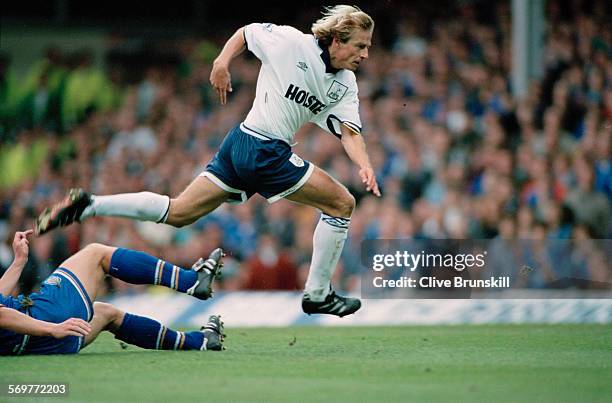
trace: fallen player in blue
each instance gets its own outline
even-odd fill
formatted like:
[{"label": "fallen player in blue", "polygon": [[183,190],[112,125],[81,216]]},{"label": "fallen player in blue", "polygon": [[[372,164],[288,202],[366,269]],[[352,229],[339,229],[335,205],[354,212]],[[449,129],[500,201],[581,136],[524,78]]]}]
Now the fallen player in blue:
[{"label": "fallen player in blue", "polygon": [[104,330],[110,331],[119,340],[148,349],[179,350],[222,350],[224,341],[223,326],[219,316],[213,314],[200,331],[180,332],[166,327],[152,319],[123,312],[109,303],[95,302],[102,281],[107,274],[133,284],[152,284],[165,286],[201,299],[212,297],[212,283],[222,267],[223,250],[216,248],[207,259],[199,259],[191,269],[184,269],[142,252],[96,244],[89,245],[63,262],[42,284],[40,291],[27,296],[11,297],[28,258],[30,231],[16,233],[12,244],[15,257],[12,264],[0,279],[0,355],[45,354],[68,354],[77,353],[92,342]]}]

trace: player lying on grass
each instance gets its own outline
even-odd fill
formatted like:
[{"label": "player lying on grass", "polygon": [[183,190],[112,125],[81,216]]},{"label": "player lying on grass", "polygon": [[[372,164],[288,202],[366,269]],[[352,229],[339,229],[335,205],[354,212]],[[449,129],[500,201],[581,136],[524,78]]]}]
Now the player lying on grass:
[{"label": "player lying on grass", "polygon": [[124,312],[107,303],[95,302],[101,284],[105,276],[109,275],[133,284],[153,284],[165,286],[201,299],[206,299],[212,296],[212,283],[222,266],[223,251],[219,248],[215,249],[207,260],[199,259],[191,269],[184,269],[141,252],[97,244],[90,244],[63,262],[42,284],[40,291],[27,296],[11,297],[28,258],[29,244],[27,237],[32,231],[16,232],[12,245],[15,256],[13,263],[0,279],[0,355],[77,353],[95,340],[101,331],[108,330],[119,340],[148,349],[181,350],[221,350],[224,338],[222,321],[218,315],[211,315],[208,322],[199,331],[181,332],[170,329],[151,319]]},{"label": "player lying on grass", "polygon": [[321,214],[313,236],[313,252],[309,274],[305,286],[302,307],[307,314],[329,314],[342,317],[356,312],[362,306],[359,299],[339,296],[331,289],[331,280],[346,240],[356,200],[345,187],[323,170],[304,160],[291,151],[295,133],[305,124],[313,122],[340,140],[348,156],[358,166],[360,178],[368,191],[380,197],[378,185],[362,136],[357,83],[354,72],[369,55],[374,22],[370,16],[355,7],[340,5],[327,9],[322,18],[311,25],[312,36],[289,26],[254,23],[238,29],[227,42],[213,64],[210,80],[224,105],[231,90],[230,62],[246,48],[262,61],[254,103],[244,121],[233,128],[226,136],[218,151],[202,173],[176,198],[148,192],[102,196],[92,196],[81,190],[73,190],[63,201],[41,213],[36,224],[36,234],[42,234],[57,227],[94,216],[111,216],[165,223],[179,227],[193,223],[225,202],[243,202],[258,192],[271,203],[283,198],[319,209]]}]

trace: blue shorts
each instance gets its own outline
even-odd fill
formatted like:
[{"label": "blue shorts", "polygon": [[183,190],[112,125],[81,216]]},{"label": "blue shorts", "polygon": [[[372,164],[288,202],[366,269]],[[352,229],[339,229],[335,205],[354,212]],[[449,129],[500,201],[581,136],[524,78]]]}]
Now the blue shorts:
[{"label": "blue shorts", "polygon": [[201,175],[206,177],[222,189],[231,193],[230,202],[244,202],[254,194],[259,193],[271,203],[289,195],[297,190],[306,183],[314,170],[314,166],[293,153],[288,143],[278,139],[271,139],[260,133],[241,124],[235,127],[227,134],[218,151]]},{"label": "blue shorts", "polygon": [[[33,318],[49,322],[60,323],[70,318],[79,318],[89,322],[93,316],[93,305],[83,285],[73,273],[64,268],[58,268],[44,281],[39,292],[30,295],[33,304],[29,309],[29,313]],[[25,336],[26,340],[22,341],[23,347],[18,348],[17,354],[68,354],[77,353],[83,345],[83,337],[71,336],[60,339],[49,337]]]}]

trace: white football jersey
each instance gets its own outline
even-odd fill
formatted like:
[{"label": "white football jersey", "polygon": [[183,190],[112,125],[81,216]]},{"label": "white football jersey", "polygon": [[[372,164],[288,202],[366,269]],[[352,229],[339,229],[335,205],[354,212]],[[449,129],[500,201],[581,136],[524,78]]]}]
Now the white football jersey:
[{"label": "white football jersey", "polygon": [[261,60],[262,64],[258,78],[254,103],[244,122],[243,127],[255,133],[259,133],[271,138],[282,139],[291,145],[295,134],[301,126],[308,122],[313,122],[328,132],[340,137],[341,133],[340,126],[344,123],[357,133],[361,132],[361,121],[359,115],[358,91],[354,72],[343,69],[335,73],[327,73],[325,64],[321,56],[323,52],[314,36],[305,34],[292,27],[267,24],[254,23],[246,26],[244,31],[247,48]]}]

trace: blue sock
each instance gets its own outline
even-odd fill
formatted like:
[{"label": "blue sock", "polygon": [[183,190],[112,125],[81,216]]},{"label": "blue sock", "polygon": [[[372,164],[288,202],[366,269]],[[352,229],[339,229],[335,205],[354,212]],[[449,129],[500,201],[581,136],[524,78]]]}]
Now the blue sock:
[{"label": "blue sock", "polygon": [[132,284],[143,284],[162,285],[184,293],[188,289],[194,285],[197,280],[197,272],[190,270],[186,270],[142,252],[122,248],[118,248],[112,255],[109,273],[112,276]]},{"label": "blue sock", "polygon": [[123,341],[146,349],[169,350],[204,350],[204,334],[199,331],[181,332],[170,329],[162,325],[158,322],[152,319],[131,314],[126,313],[120,327],[115,334],[115,338]]}]

